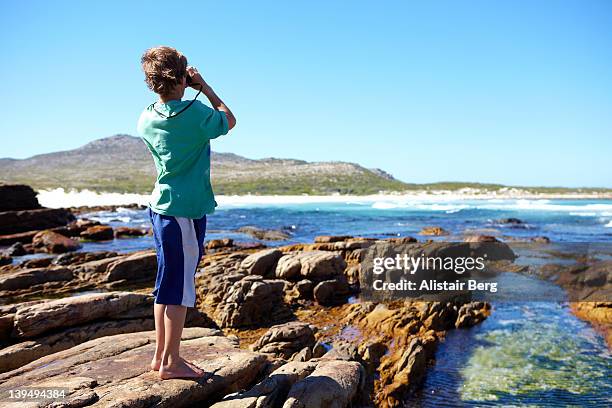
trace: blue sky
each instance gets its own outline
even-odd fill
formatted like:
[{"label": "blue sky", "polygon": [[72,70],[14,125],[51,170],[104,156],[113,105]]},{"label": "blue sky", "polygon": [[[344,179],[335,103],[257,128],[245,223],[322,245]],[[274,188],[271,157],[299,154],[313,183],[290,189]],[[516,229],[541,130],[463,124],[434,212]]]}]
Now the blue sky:
[{"label": "blue sky", "polygon": [[75,148],[95,139],[118,133],[136,134],[136,121],[141,109],[155,99],[144,83],[138,59],[147,47],[170,44],[183,51],[235,113],[239,124],[229,136],[214,142],[213,150],[232,152],[253,158],[288,157],[309,160],[355,161],[367,167],[380,167],[407,182],[476,181],[523,185],[612,186],[612,1],[425,1],[183,2],[130,1],[114,2],[0,2],[0,29],[2,90],[0,132],[2,156],[21,158],[44,152]]}]

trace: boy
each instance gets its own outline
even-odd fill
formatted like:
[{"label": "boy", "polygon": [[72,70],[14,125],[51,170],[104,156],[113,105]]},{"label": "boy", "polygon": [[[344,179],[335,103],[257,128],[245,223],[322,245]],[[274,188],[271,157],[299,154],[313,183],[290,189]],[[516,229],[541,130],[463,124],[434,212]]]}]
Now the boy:
[{"label": "boy", "polygon": [[[170,47],[155,47],[146,51],[141,59],[146,83],[151,90],[158,94],[159,100],[147,107],[142,113],[138,122],[138,132],[151,152],[158,175],[150,200],[148,212],[152,223],[158,263],[157,276],[153,294],[155,298],[154,310],[156,337],[156,351],[151,363],[152,370],[158,370],[161,379],[201,377],[204,373],[200,368],[180,357],[179,348],[187,307],[195,306],[195,272],[203,252],[203,244],[206,226],[206,214],[211,214],[216,206],[210,180],[210,140],[225,134],[235,126],[236,121],[232,113],[201,76],[195,68],[187,66],[187,59],[175,49]],[[214,110],[197,100],[187,101],[181,100],[188,85],[206,95]]]}]

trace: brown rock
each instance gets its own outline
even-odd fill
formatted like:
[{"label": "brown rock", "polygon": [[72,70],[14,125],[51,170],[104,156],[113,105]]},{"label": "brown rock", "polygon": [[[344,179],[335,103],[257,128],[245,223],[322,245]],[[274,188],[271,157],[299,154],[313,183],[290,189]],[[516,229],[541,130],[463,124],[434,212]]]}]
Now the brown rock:
[{"label": "brown rock", "polygon": [[290,314],[283,300],[285,282],[281,280],[264,280],[261,276],[252,275],[235,282],[229,289],[222,301],[218,305],[215,312],[215,321],[222,327],[234,327],[232,328],[255,326],[288,318]]},{"label": "brown rock", "polygon": [[346,263],[342,257],[338,253],[323,251],[307,251],[305,252],[298,252],[293,254],[285,255],[277,267],[276,272],[276,277],[290,276],[294,278],[299,277],[296,273],[298,263],[301,277],[316,281],[320,281],[332,277],[341,275],[346,267]]},{"label": "brown rock", "polygon": [[398,360],[386,356],[381,359],[381,363],[379,370],[385,372],[385,376],[380,380],[386,384],[380,399],[383,400],[390,398],[396,401],[401,400],[409,388],[419,384],[424,377],[427,361],[427,354],[421,338],[413,338],[407,348],[403,350]]},{"label": "brown rock", "polygon": [[24,269],[38,268],[42,268],[50,266],[55,258],[53,257],[42,257],[40,258],[34,258],[24,261],[20,264],[20,267]]},{"label": "brown rock", "polygon": [[114,234],[115,238],[132,237],[139,236],[143,236],[147,234],[148,233],[147,229],[130,227],[120,226],[121,227],[116,227],[114,230]]},{"label": "brown rock", "polygon": [[24,185],[16,185],[0,184],[0,197],[3,197],[0,201],[0,211],[28,210],[41,208],[41,207],[37,199],[37,194],[30,186]]},{"label": "brown rock", "polygon": [[[45,335],[13,344],[0,350],[0,372],[8,371],[22,366],[41,357],[76,346],[84,342],[101,337],[123,333],[137,332],[154,329],[153,310],[152,306],[153,298],[150,296],[150,301],[146,302],[127,313],[121,313],[110,317],[109,320],[89,322],[78,326],[69,327],[59,331],[56,329]],[[213,322],[205,315],[193,308],[189,308],[187,312],[185,327],[215,327]],[[13,327],[14,313],[10,315],[10,322],[9,335]],[[17,305],[14,312],[25,306]],[[11,340],[9,336],[6,340]]]},{"label": "brown rock", "polygon": [[227,238],[223,239],[216,239],[208,240],[206,244],[206,248],[209,249],[215,249],[231,247],[235,244],[234,243],[233,239]]},{"label": "brown rock", "polygon": [[243,233],[251,236],[257,239],[269,241],[280,241],[288,239],[291,237],[289,234],[281,230],[265,230],[257,227],[251,226],[243,226],[238,229],[237,232]]},{"label": "brown rock", "polygon": [[57,266],[57,267],[22,269],[9,273],[0,275],[0,291],[11,291],[28,288],[35,285],[39,285],[47,282],[68,281],[73,279],[73,273],[69,268]]},{"label": "brown rock", "polygon": [[68,237],[80,237],[81,233],[91,227],[101,225],[101,223],[97,221],[92,220],[85,218],[80,218],[72,222],[71,222],[65,226],[53,228],[53,231]]},{"label": "brown rock", "polygon": [[4,246],[5,245],[10,245],[16,243],[20,243],[24,244],[31,243],[33,238],[39,231],[28,231],[26,232],[19,233],[4,235],[0,235],[0,245]]},{"label": "brown rock", "polygon": [[472,303],[465,304],[460,307],[457,318],[455,324],[455,328],[461,328],[470,327],[475,325],[481,322],[487,318],[490,314],[490,310],[491,308],[489,304],[484,302],[470,302]]},{"label": "brown rock", "polygon": [[301,270],[302,266],[299,258],[295,256],[290,255],[286,255],[281,257],[278,261],[275,272],[276,277],[283,279],[289,280],[293,280],[301,277]]},{"label": "brown rock", "polygon": [[449,235],[449,232],[442,228],[443,227],[436,226],[433,226],[429,227],[424,227],[419,233],[420,235],[437,236]]},{"label": "brown rock", "polygon": [[612,350],[612,302],[576,302],[571,304],[571,309],[576,316],[593,324],[598,331],[602,332],[606,340],[609,349]]},{"label": "brown rock", "polygon": [[350,236],[346,235],[342,235],[340,236],[319,236],[315,237],[314,242],[317,243],[328,243],[345,241],[350,238],[353,238]]},{"label": "brown rock", "polygon": [[48,230],[38,232],[33,238],[33,246],[38,249],[43,250],[49,253],[62,253],[76,250],[80,248],[80,244],[73,240],[55,232]]},{"label": "brown rock", "polygon": [[0,212],[0,234],[14,234],[36,230],[40,230],[62,226],[67,224],[75,219],[73,215],[66,209],[53,209],[44,208],[40,209]]},{"label": "brown rock", "polygon": [[488,235],[470,235],[472,236],[468,236],[463,240],[466,242],[475,242],[473,243],[480,242],[500,242],[496,237]]},{"label": "brown rock", "polygon": [[94,261],[118,256],[117,252],[111,251],[96,251],[92,252],[77,252],[67,253],[59,255],[53,259],[52,263],[55,265],[78,265]]},{"label": "brown rock", "polygon": [[509,217],[511,218],[503,218],[495,221],[497,224],[512,225],[516,226],[521,225],[525,224],[524,223],[523,221],[517,218]]},{"label": "brown rock", "polygon": [[298,294],[300,299],[311,299],[313,295],[314,283],[308,279],[304,279],[297,282],[294,287]]},{"label": "brown rock", "polygon": [[315,362],[290,362],[281,366],[275,370],[267,377],[262,381],[247,391],[226,397],[224,400],[212,405],[211,408],[258,408],[279,407],[283,404],[292,385],[301,380],[314,371],[317,365]]},{"label": "brown rock", "polygon": [[91,294],[48,301],[21,308],[15,313],[14,322],[13,338],[31,338],[58,328],[65,328],[113,316],[119,316],[140,306],[150,308],[152,301],[149,295],[125,292],[111,292],[107,293]]},{"label": "brown rock", "polygon": [[111,282],[115,281],[126,280],[130,282],[139,281],[154,280],[156,275],[157,267],[157,259],[155,251],[144,251],[142,252],[137,252],[121,258],[109,264],[107,269],[107,273],[104,279],[105,282]]},{"label": "brown rock", "polygon": [[266,354],[271,354],[276,357],[287,359],[304,348],[311,348],[315,345],[315,340],[313,328],[309,324],[297,321],[287,323],[273,326],[251,346],[251,350]]},{"label": "brown rock", "polygon": [[350,294],[350,289],[345,277],[343,276],[338,276],[337,278],[330,280],[326,280],[319,283],[314,287],[313,294],[314,299],[321,305],[334,305],[346,303],[347,299]]},{"label": "brown rock", "polygon": [[111,335],[149,330],[154,330],[154,319],[129,319],[127,320],[111,320],[83,325],[66,329],[60,332],[14,344],[0,350],[0,373],[12,370],[23,366],[41,357],[74,347],[84,342],[98,338]]},{"label": "brown rock", "polygon": [[277,249],[266,250],[260,251],[250,255],[243,260],[241,264],[241,269],[245,270],[248,274],[252,275],[269,276],[274,270],[278,261],[282,257],[282,252]]},{"label": "brown rock", "polygon": [[68,387],[68,395],[62,401],[63,406],[69,407],[90,405],[109,407],[144,407],[152,404],[179,408],[201,404],[216,396],[225,394],[244,388],[253,382],[265,364],[265,357],[245,350],[238,349],[232,341],[219,335],[221,332],[200,328],[184,329],[181,354],[209,374],[198,380],[186,380],[180,379],[160,381],[157,373],[151,371],[148,363],[154,351],[155,333],[151,331],[109,336],[92,340],[75,347],[44,357],[16,370],[0,375],[0,392],[5,395],[8,389],[16,389],[36,384],[40,387]]},{"label": "brown rock", "polygon": [[80,233],[80,237],[89,240],[96,241],[113,240],[114,236],[112,227],[105,225],[97,225],[88,228]]},{"label": "brown rock", "polygon": [[413,237],[396,237],[392,238],[387,238],[386,241],[392,242],[396,244],[400,244],[415,243],[417,242],[417,239]]},{"label": "brown rock", "polygon": [[364,373],[363,367],[358,362],[342,361],[332,361],[320,361],[313,372],[303,379],[295,383],[291,388],[284,403],[283,408],[295,408],[318,407],[324,408],[343,407],[351,406],[351,402],[357,397],[362,388]]}]

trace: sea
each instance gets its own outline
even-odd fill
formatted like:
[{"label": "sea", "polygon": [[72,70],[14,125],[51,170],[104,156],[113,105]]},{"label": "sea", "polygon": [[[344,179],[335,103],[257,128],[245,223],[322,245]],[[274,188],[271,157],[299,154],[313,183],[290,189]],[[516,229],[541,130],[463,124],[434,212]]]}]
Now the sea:
[{"label": "sea", "polygon": [[[612,360],[602,335],[589,324],[575,317],[566,301],[540,302],[526,300],[493,303],[491,317],[475,327],[450,331],[437,350],[435,362],[429,369],[422,389],[404,402],[405,406],[424,407],[519,406],[550,407],[565,406],[588,407],[612,406]],[[592,199],[465,198],[453,196],[413,196],[356,197],[344,196],[315,197],[303,196],[283,197],[259,196],[217,197],[218,209],[208,217],[207,238],[231,238],[239,242],[254,242],[254,238],[235,231],[242,226],[254,226],[265,229],[282,230],[291,236],[285,241],[266,242],[267,246],[311,242],[318,235],[348,235],[381,238],[413,236],[419,238],[419,231],[426,226],[439,226],[450,232],[450,236],[435,239],[460,239],[466,234],[486,234],[512,240],[545,236],[556,243],[612,243],[612,200]],[[146,203],[146,196],[79,194],[54,191],[39,195],[41,204],[54,207],[82,205]],[[146,210],[119,208],[115,211],[86,213],[81,216],[117,226],[149,227],[149,222]],[[152,238],[124,239],[100,243],[86,243],[82,250],[111,250],[122,252],[153,248]],[[553,290],[552,283],[530,277],[534,290]],[[509,218],[521,219],[522,223],[509,224],[500,221]]]}]

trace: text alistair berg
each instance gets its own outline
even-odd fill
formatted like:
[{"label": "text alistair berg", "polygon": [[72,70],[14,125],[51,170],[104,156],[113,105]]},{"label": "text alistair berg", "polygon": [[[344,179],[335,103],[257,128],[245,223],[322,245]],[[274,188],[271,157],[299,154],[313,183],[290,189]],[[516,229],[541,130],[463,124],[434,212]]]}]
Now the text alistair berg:
[{"label": "text alistair berg", "polygon": [[[374,258],[372,272],[376,275],[380,275],[388,271],[402,270],[406,273],[413,275],[419,270],[438,270],[453,271],[460,275],[473,270],[482,271],[485,267],[485,257],[430,257],[422,255],[416,257],[398,254],[394,257],[380,257]],[[466,282],[457,280],[453,282],[445,281],[438,281],[434,279],[423,280],[419,283],[401,278],[398,282],[389,282],[378,279],[373,282],[373,290],[382,291],[462,291],[466,290],[487,291],[493,293],[497,292],[497,282],[481,282],[471,279]]]}]

